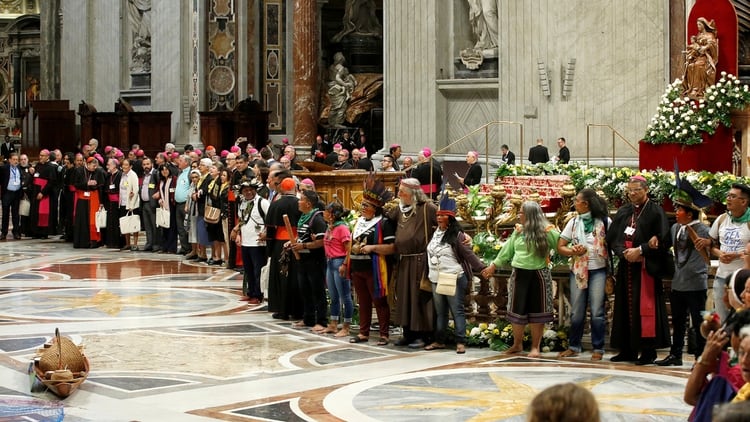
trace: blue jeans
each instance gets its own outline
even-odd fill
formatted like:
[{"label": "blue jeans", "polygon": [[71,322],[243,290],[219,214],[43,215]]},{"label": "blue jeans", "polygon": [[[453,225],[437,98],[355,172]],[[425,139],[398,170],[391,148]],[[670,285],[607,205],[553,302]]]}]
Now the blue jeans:
[{"label": "blue jeans", "polygon": [[340,317],[341,305],[343,301],[344,311],[344,323],[351,323],[353,314],[353,305],[350,281],[340,276],[339,267],[344,263],[345,257],[327,259],[327,269],[326,280],[329,292],[330,302],[330,312],[332,321],[338,321]]},{"label": "blue jeans", "polygon": [[464,344],[466,333],[466,321],[464,309],[464,299],[466,294],[468,281],[466,275],[462,273],[457,280],[456,291],[455,296],[448,296],[436,293],[437,283],[432,283],[433,296],[433,300],[436,316],[435,340],[440,343],[445,343],[448,324],[448,312],[449,308],[454,320],[455,332],[455,340],[457,344]]},{"label": "blue jeans", "polygon": [[594,352],[604,353],[606,323],[604,307],[605,295],[606,267],[589,271],[588,287],[580,290],[576,285],[574,273],[570,273],[571,305],[571,324],[569,344],[569,349],[581,353],[581,339],[583,335],[587,306],[590,301],[591,315],[591,339]]}]

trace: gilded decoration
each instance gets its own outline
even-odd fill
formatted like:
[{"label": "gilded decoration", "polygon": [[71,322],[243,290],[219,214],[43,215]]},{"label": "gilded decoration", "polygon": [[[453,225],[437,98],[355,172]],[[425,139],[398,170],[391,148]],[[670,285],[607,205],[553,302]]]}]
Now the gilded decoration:
[{"label": "gilded decoration", "polygon": [[[356,121],[360,115],[367,113],[372,109],[380,106],[377,102],[373,101],[382,91],[383,83],[383,74],[354,74],[356,81],[356,86],[351,95],[351,99],[345,114],[345,121],[352,123]],[[320,118],[328,120],[330,112],[330,101],[326,92],[322,92],[320,101],[321,107],[321,111]]]},{"label": "gilded decoration", "polygon": [[261,34],[261,43],[263,50],[263,62],[260,67],[265,69],[261,82],[262,102],[265,110],[269,111],[269,128],[271,132],[278,133],[284,131],[284,95],[285,89],[283,76],[285,63],[284,59],[285,49],[283,31],[284,4],[279,0],[266,0],[262,2],[263,18]]}]

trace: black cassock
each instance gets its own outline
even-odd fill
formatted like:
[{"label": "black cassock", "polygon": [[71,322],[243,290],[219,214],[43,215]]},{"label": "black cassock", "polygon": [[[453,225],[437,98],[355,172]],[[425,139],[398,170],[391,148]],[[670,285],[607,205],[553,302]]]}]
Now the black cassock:
[{"label": "black cassock", "polygon": [[[74,213],[73,222],[74,227],[73,234],[73,242],[75,248],[87,248],[98,245],[101,239],[101,233],[96,230],[95,223],[95,212],[98,210],[101,203],[102,190],[104,183],[104,172],[98,168],[92,172],[89,171],[84,167],[76,169],[73,179],[73,184],[76,190],[73,208]],[[89,185],[90,180],[96,183]]]},{"label": "black cassock", "polygon": [[[607,232],[607,243],[614,253],[620,258],[616,273],[615,300],[610,345],[622,352],[633,353],[647,349],[670,347],[670,334],[662,281],[663,276],[667,270],[666,247],[669,243],[669,229],[667,217],[660,206],[649,200],[640,209],[630,204],[621,206]],[[654,284],[653,293],[650,300],[641,300],[643,284],[641,274],[642,262],[630,263],[622,256],[626,247],[640,247],[644,252],[646,272],[653,277]],[[648,248],[648,240],[655,235],[659,241],[659,248],[655,249]],[[653,327],[652,333],[643,334],[642,330],[651,323]],[[635,231],[628,235],[624,232],[631,226]],[[652,300],[653,305],[650,309],[643,308]]]},{"label": "black cassock", "polygon": [[303,312],[303,304],[297,278],[295,260],[292,254],[289,254],[288,271],[285,276],[281,271],[282,267],[279,261],[282,254],[284,243],[288,242],[283,216],[284,214],[288,215],[292,229],[296,230],[298,220],[301,214],[298,208],[298,199],[293,195],[282,195],[271,203],[265,217],[267,234],[267,251],[270,258],[268,290],[268,310],[277,314],[282,318],[287,319],[290,315],[294,319],[301,319]]},{"label": "black cassock", "polygon": [[[48,162],[44,164],[39,163],[35,167],[35,171],[32,175],[29,200],[30,200],[29,227],[29,235],[35,238],[42,238],[54,233],[55,229],[53,225],[57,220],[53,215],[53,211],[56,211],[56,202],[53,202],[51,198],[55,191],[57,184],[57,166]],[[38,193],[42,193],[42,200],[37,199]]]}]

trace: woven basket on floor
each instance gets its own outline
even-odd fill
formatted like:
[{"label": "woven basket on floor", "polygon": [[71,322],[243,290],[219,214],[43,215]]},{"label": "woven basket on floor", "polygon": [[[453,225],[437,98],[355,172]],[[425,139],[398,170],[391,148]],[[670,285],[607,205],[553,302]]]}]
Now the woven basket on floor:
[{"label": "woven basket on floor", "polygon": [[39,366],[42,371],[53,371],[63,369],[67,369],[74,373],[86,370],[85,369],[84,357],[79,347],[70,339],[57,334],[50,347],[46,349],[40,358]]}]

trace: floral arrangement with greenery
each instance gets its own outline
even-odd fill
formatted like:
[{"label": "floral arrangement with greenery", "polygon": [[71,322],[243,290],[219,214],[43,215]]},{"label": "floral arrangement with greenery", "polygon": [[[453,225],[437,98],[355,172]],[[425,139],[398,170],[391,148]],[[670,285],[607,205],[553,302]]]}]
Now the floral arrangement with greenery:
[{"label": "floral arrangement with greenery", "polygon": [[[502,319],[498,319],[493,323],[467,323],[466,332],[466,341],[467,345],[477,347],[488,347],[492,350],[499,351],[504,351],[511,347],[513,343],[512,325],[506,320]],[[568,349],[568,327],[551,326],[544,331],[541,346],[542,352],[560,351]],[[531,346],[531,336],[528,326],[524,333],[524,347],[527,348]],[[452,321],[449,325],[449,332],[453,335],[455,327]]]},{"label": "floral arrangement with greenery", "polygon": [[[625,189],[629,180],[634,175],[639,174],[646,178],[649,185],[649,196],[657,202],[662,203],[665,198],[676,199],[679,194],[675,188],[675,176],[673,171],[655,170],[641,170],[625,167],[606,167],[590,166],[580,163],[572,163],[564,165],[551,166],[546,174],[562,174],[570,176],[572,183],[577,191],[587,187],[602,191],[612,204],[626,199]],[[750,178],[736,176],[728,172],[688,171],[682,171],[679,176],[688,180],[694,187],[713,200],[721,204],[725,202],[727,193],[733,183],[741,183],[750,185]],[[515,175],[538,175],[537,166],[523,166],[513,166]]]},{"label": "floral arrangement with greenery", "polygon": [[673,143],[689,145],[699,144],[703,142],[702,133],[714,134],[719,123],[729,128],[731,124],[731,110],[745,108],[750,102],[750,90],[747,85],[741,85],[740,81],[734,75],[721,72],[721,77],[718,82],[706,89],[704,98],[696,100],[681,96],[682,86],[682,81],[678,79],[668,86],[662,97],[656,112],[646,130],[644,141],[652,144]]}]

